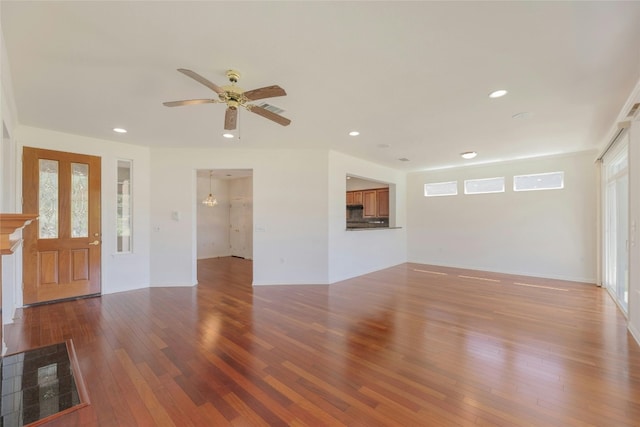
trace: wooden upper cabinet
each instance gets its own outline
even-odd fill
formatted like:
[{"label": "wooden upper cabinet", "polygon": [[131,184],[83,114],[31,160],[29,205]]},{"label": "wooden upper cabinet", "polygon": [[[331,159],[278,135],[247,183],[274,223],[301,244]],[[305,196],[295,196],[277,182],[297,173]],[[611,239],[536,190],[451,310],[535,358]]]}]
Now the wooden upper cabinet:
[{"label": "wooden upper cabinet", "polygon": [[389,189],[378,189],[377,192],[377,209],[378,217],[389,217]]},{"label": "wooden upper cabinet", "polygon": [[354,196],[353,192],[346,192],[346,205],[353,205],[353,196]]},{"label": "wooden upper cabinet", "polygon": [[361,191],[348,191],[346,194],[346,204],[349,205],[362,205],[363,203],[363,192]]},{"label": "wooden upper cabinet", "polygon": [[354,191],[353,194],[353,203],[356,205],[362,205],[363,203],[363,192],[361,191]]},{"label": "wooden upper cabinet", "polygon": [[374,189],[358,191],[350,191],[346,192],[346,206],[359,205],[363,205],[363,217],[367,218],[388,217],[389,215],[389,188],[381,188],[379,189]]},{"label": "wooden upper cabinet", "polygon": [[362,192],[363,202],[363,217],[377,217],[377,190],[366,190]]}]

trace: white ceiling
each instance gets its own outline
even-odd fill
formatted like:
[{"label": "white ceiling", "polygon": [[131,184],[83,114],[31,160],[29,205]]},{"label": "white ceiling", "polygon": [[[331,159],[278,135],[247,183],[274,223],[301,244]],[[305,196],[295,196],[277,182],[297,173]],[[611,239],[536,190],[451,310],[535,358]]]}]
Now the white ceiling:
[{"label": "white ceiling", "polygon": [[[468,164],[458,154],[472,149],[479,152],[476,163],[601,148],[617,116],[640,76],[640,2],[223,2],[145,1],[119,2],[1,1],[2,29],[7,47],[19,123],[110,140],[158,147],[329,148],[406,171]],[[222,139],[224,105],[214,104],[167,108],[162,101],[216,97],[212,91],[176,71],[177,67],[191,69],[220,85],[226,84],[225,70],[232,68],[243,73],[239,85],[247,90],[274,84],[284,87],[288,96],[265,100],[283,109],[293,123],[286,128],[243,110],[239,118],[240,140]],[[503,88],[510,93],[501,99],[488,99],[488,92]],[[114,134],[111,129],[117,126],[129,129],[126,135]],[[513,114],[528,112],[529,118],[512,119]],[[357,138],[346,135],[355,128],[362,133]]]}]

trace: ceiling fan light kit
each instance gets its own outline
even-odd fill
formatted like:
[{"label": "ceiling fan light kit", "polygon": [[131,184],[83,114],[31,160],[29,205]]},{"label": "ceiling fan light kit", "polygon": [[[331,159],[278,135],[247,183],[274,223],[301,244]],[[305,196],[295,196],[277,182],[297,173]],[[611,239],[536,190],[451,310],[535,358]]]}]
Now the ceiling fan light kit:
[{"label": "ceiling fan light kit", "polygon": [[211,103],[223,103],[228,106],[225,113],[224,130],[235,130],[237,126],[237,122],[238,108],[241,107],[249,111],[281,125],[286,126],[290,124],[291,120],[257,105],[249,103],[252,101],[279,96],[286,96],[286,91],[277,85],[269,86],[247,91],[236,85],[240,77],[240,73],[235,70],[229,70],[225,73],[231,84],[220,87],[193,71],[186,69],[178,69],[178,71],[204,85],[218,94],[218,99],[198,99],[164,102],[163,105],[170,107]]}]

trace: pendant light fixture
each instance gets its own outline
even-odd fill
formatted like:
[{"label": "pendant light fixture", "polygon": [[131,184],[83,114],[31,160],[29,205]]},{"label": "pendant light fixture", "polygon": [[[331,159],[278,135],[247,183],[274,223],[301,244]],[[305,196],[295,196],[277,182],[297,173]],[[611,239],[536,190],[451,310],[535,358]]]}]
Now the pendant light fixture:
[{"label": "pendant light fixture", "polygon": [[216,206],[218,204],[217,199],[213,197],[211,189],[212,187],[212,177],[213,171],[210,171],[210,191],[208,197],[205,198],[202,202],[203,205],[210,207]]}]

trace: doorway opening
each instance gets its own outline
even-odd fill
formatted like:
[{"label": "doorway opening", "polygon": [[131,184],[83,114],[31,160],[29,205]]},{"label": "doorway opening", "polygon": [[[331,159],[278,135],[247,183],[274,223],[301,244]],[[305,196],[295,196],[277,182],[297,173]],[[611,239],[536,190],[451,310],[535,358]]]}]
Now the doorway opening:
[{"label": "doorway opening", "polygon": [[196,171],[197,221],[196,229],[197,249],[197,260],[231,256],[253,260],[253,171],[249,169],[201,169]]}]

